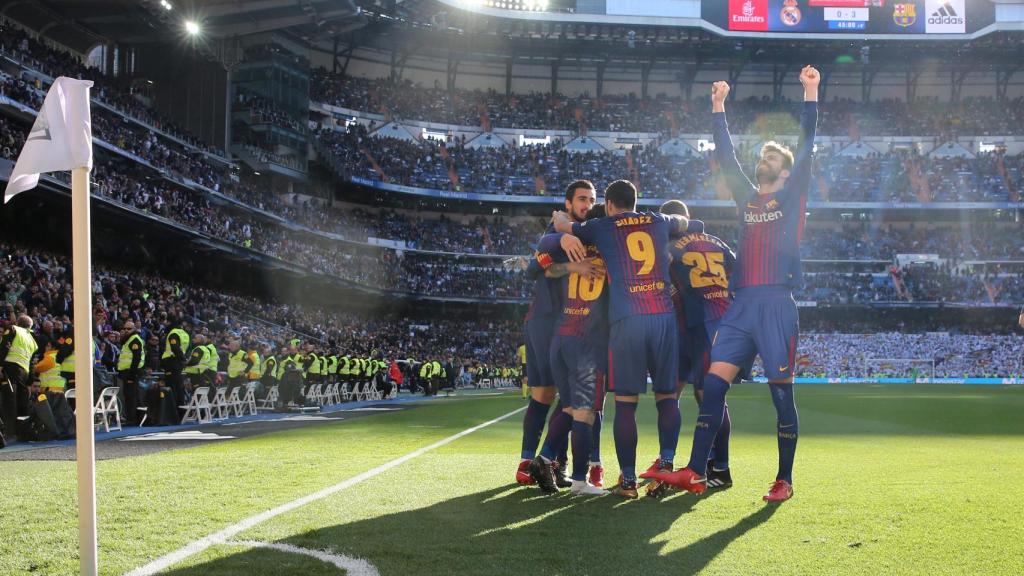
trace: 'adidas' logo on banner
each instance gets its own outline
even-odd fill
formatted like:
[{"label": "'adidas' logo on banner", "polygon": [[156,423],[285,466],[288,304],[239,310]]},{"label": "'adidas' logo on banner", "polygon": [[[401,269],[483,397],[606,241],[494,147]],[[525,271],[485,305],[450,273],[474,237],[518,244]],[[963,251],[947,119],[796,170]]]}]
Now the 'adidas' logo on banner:
[{"label": "'adidas' logo on banner", "polygon": [[934,16],[947,17],[956,17],[957,15],[955,10],[952,5],[948,2],[947,2],[932,14]]},{"label": "'adidas' logo on banner", "polygon": [[949,24],[958,25],[964,23],[964,18],[958,14],[950,2],[947,1],[934,11],[928,19],[928,24]]}]

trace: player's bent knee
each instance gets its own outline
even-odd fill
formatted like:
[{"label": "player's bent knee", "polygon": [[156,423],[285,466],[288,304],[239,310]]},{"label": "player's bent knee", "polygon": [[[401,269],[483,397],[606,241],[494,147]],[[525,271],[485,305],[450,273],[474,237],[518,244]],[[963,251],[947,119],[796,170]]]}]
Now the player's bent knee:
[{"label": "player's bent knee", "polygon": [[532,387],[530,390],[531,398],[539,402],[550,405],[554,401],[556,390],[554,386],[546,386],[544,387]]},{"label": "player's bent knee", "polygon": [[585,409],[573,409],[572,411],[573,421],[584,422],[590,425],[593,425],[595,418],[595,413],[593,410],[584,408]]}]

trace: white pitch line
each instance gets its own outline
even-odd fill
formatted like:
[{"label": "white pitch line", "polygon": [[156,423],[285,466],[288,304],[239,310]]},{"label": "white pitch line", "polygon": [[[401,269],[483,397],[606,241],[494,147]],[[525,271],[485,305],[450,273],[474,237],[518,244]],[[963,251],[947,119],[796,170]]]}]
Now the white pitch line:
[{"label": "white pitch line", "polygon": [[428,446],[424,447],[332,486],[298,499],[245,519],[218,532],[206,536],[130,572],[124,576],[151,576],[187,558],[203,551],[214,545],[222,544],[237,534],[275,517],[326,497],[367,480],[437,448],[441,447],[472,433],[510,417],[526,409],[525,406],[494,419],[470,428]]},{"label": "white pitch line", "polygon": [[254,547],[267,548],[290,553],[306,555],[336,566],[345,570],[347,576],[379,576],[379,572],[374,566],[364,559],[351,557],[345,555],[332,553],[322,550],[315,550],[278,543],[270,543],[255,541],[231,541],[224,544]]}]

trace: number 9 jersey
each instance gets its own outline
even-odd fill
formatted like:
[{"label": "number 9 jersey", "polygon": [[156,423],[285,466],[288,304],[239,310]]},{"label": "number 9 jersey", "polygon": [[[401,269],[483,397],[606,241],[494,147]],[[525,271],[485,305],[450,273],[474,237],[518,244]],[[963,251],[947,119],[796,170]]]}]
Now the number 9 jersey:
[{"label": "number 9 jersey", "polygon": [[668,243],[669,235],[681,232],[677,228],[682,221],[657,213],[625,212],[614,216],[589,220],[583,223],[573,223],[573,232],[583,243],[595,245],[603,258],[608,272],[610,297],[609,310],[609,322],[613,324],[626,317],[640,315],[674,314],[669,277],[669,255],[665,248]]}]

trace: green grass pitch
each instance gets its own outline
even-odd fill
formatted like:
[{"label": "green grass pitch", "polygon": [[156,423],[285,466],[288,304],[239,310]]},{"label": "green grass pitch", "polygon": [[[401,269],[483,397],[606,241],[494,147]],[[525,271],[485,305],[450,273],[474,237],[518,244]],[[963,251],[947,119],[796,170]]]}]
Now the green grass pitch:
[{"label": "green grass pitch", "polygon": [[[778,506],[766,506],[760,499],[774,477],[776,454],[773,405],[763,384],[736,387],[728,398],[734,425],[731,463],[735,487],[700,497],[677,493],[663,500],[549,496],[511,484],[521,438],[521,412],[316,502],[262,522],[231,540],[279,543],[365,559],[383,575],[543,574],[547,575],[820,574],[1022,574],[1024,562],[1024,387],[974,386],[797,386],[801,426],[793,499]],[[521,398],[509,396],[466,396],[425,403],[418,408],[197,447],[96,463],[101,574],[120,575],[232,524],[337,483],[522,406]],[[0,462],[0,575],[78,573],[74,462]],[[227,543],[212,547],[163,571],[174,576],[275,574],[308,576],[342,574],[346,571],[309,556]],[[645,467],[658,451],[653,397],[644,397],[639,412],[639,468]],[[602,446],[609,484],[618,476],[612,434],[613,402],[609,401]],[[688,394],[681,400],[684,421],[679,460],[688,454],[695,407]]]}]

